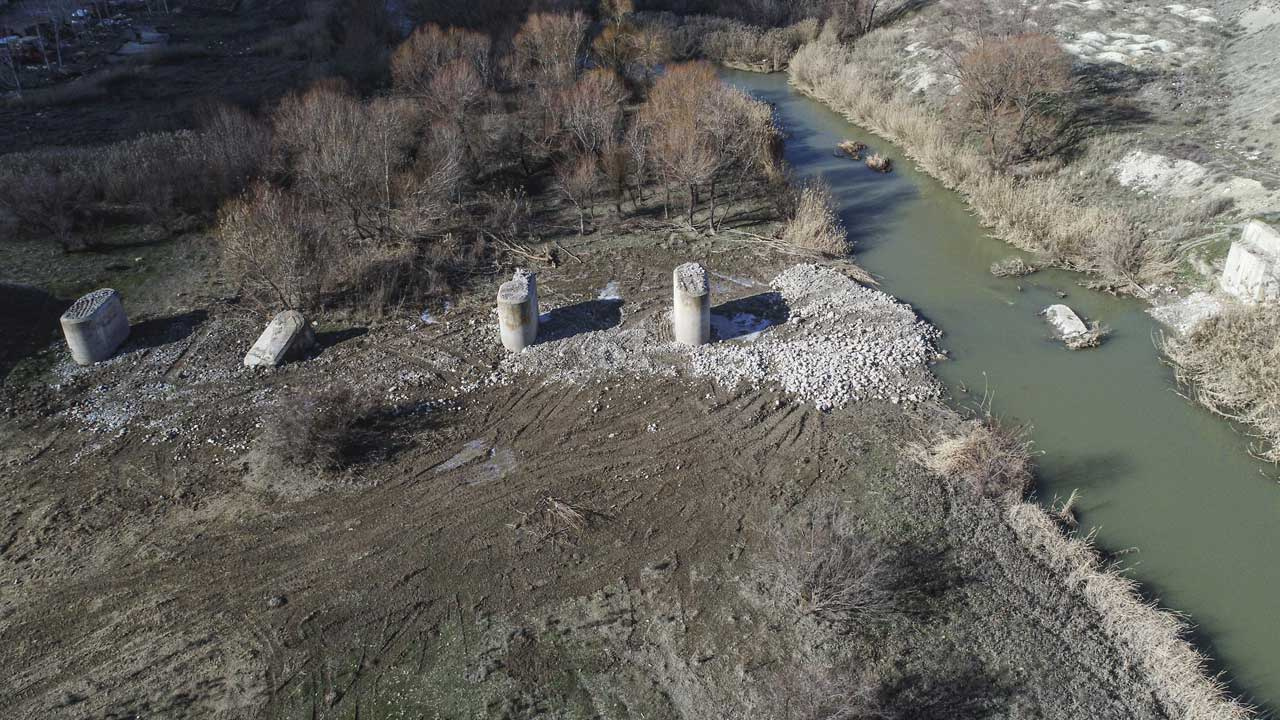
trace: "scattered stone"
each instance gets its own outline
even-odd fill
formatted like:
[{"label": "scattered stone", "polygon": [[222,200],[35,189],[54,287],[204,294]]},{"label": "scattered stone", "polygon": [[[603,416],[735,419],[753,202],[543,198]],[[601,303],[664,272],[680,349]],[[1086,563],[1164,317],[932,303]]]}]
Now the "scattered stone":
[{"label": "scattered stone", "polygon": [[121,295],[115,289],[100,289],[78,299],[60,318],[60,323],[73,359],[78,365],[90,365],[110,358],[129,335],[130,325],[122,303]]},{"label": "scattered stone", "polygon": [[1220,283],[1223,291],[1244,302],[1254,303],[1280,300],[1280,232],[1259,220],[1251,220],[1245,225],[1240,238],[1231,245]]},{"label": "scattered stone", "polygon": [[788,268],[771,282],[785,321],[765,327],[750,341],[717,342],[681,352],[664,332],[664,318],[658,313],[634,327],[618,327],[580,334],[538,345],[525,352],[505,358],[501,367],[503,374],[534,374],[561,381],[587,382],[610,376],[677,376],[685,372],[731,387],[739,384],[778,387],[819,408],[829,409],[867,400],[912,404],[941,397],[941,386],[928,370],[928,362],[936,356],[937,330],[919,319],[911,308],[882,292],[867,288],[833,269],[809,264]]},{"label": "scattered stone", "polygon": [[1225,305],[1223,300],[1209,293],[1199,291],[1177,301],[1151,308],[1147,311],[1154,318],[1180,335],[1185,335],[1201,322],[1220,313]]},{"label": "scattered stone", "polygon": [[287,602],[287,598],[282,595],[276,595],[268,599],[267,603],[268,607],[273,609],[283,607]]},{"label": "scattered stone", "polygon": [[276,315],[246,355],[243,362],[245,367],[276,367],[287,361],[303,357],[315,348],[317,343],[311,327],[302,313],[295,310],[287,310]]}]

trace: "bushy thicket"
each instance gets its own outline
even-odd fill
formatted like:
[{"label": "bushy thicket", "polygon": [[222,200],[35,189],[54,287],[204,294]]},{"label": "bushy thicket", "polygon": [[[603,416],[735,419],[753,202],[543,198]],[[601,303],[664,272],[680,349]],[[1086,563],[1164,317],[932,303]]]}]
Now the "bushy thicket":
[{"label": "bushy thicket", "polygon": [[49,237],[71,251],[94,245],[113,225],[173,221],[183,214],[204,215],[216,209],[221,201],[239,192],[259,170],[270,140],[266,127],[246,113],[229,107],[213,108],[201,130],[145,135],[130,141],[99,147],[47,150],[7,155],[0,165],[0,224],[6,224],[10,237]]},{"label": "bushy thicket", "polygon": [[834,257],[846,255],[849,250],[848,236],[842,222],[834,210],[830,189],[824,183],[814,182],[799,188],[796,194],[795,211],[782,229],[781,241],[800,249]]},{"label": "bushy thicket", "polygon": [[785,69],[790,59],[801,45],[817,38],[820,27],[819,20],[812,18],[804,19],[785,27],[767,28],[724,17],[705,15],[679,16],[672,13],[647,13],[637,16],[637,21],[645,27],[661,34],[673,57],[679,59],[703,58],[723,64],[773,72]]},{"label": "bushy thicket", "polygon": [[[703,204],[710,227],[724,213],[716,202],[770,171],[776,165],[776,135],[769,107],[721,83],[709,65],[673,65],[660,77],[638,67],[661,62],[658,56],[614,54],[604,67],[587,68],[589,20],[582,13],[534,13],[500,49],[483,34],[428,25],[418,29],[390,55],[391,92],[386,96],[362,100],[340,84],[328,83],[286,97],[271,115],[271,173],[221,213],[220,231],[226,268],[254,299],[265,304],[309,308],[338,303],[376,309],[396,306],[437,289],[499,249],[533,256],[537,238],[525,186],[544,188],[575,214],[579,231],[586,233],[602,197],[611,193],[617,213],[628,194],[636,204],[640,188],[656,181],[688,199],[685,221],[692,226]],[[627,110],[636,95],[648,96],[637,112]],[[609,26],[630,33],[623,17]],[[629,71],[624,78],[610,63]]]},{"label": "bushy thicket", "polygon": [[1212,411],[1255,427],[1263,442],[1254,452],[1269,462],[1280,462],[1280,318],[1274,305],[1246,305],[1232,304],[1223,312],[1198,324],[1186,337],[1172,337],[1165,340],[1163,348],[1176,365],[1180,380],[1187,385],[1196,399]]}]

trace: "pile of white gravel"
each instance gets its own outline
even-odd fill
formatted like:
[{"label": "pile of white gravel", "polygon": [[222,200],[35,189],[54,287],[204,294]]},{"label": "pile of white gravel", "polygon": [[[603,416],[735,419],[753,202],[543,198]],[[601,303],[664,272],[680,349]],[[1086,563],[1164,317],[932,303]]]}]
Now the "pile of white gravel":
[{"label": "pile of white gravel", "polygon": [[711,377],[729,386],[744,382],[754,385],[775,384],[824,410],[868,399],[897,403],[922,401],[940,396],[940,385],[927,369],[939,331],[917,318],[913,310],[886,293],[864,287],[831,268],[807,264],[788,268],[770,283],[785,299],[790,315],[786,323],[760,335],[754,342],[722,342],[696,348],[690,355],[693,374]]},{"label": "pile of white gravel", "polygon": [[[911,308],[883,292],[866,288],[833,269],[807,263],[787,269],[770,283],[785,305],[787,319],[760,331],[694,348],[674,344],[665,326],[670,320],[663,312],[617,327],[538,344],[503,359],[500,375],[541,375],[550,380],[580,382],[604,376],[631,375],[671,376],[684,373],[710,378],[726,386],[778,387],[824,410],[866,400],[913,403],[941,396],[941,386],[928,370],[939,331],[919,319]],[[725,323],[713,323],[719,327],[732,326],[732,317]]]}]

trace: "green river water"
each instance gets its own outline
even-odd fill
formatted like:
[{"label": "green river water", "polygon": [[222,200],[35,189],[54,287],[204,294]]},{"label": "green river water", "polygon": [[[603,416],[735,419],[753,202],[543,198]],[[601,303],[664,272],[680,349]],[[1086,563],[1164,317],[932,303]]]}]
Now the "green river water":
[{"label": "green river water", "polygon": [[[1152,340],[1159,327],[1138,302],[1078,288],[1079,275],[1051,270],[1022,278],[997,279],[989,273],[990,263],[1017,253],[1008,245],[987,235],[959,197],[919,170],[897,149],[788,87],[785,76],[726,71],[726,80],[775,105],[787,137],[785,155],[800,177],[823,176],[830,184],[861,265],[882,278],[882,288],[906,302],[944,332],[943,345],[953,359],[934,367],[959,405],[974,405],[989,391],[997,416],[1031,424],[1040,451],[1037,496],[1045,503],[1079,489],[1078,515],[1082,528],[1098,528],[1097,543],[1109,552],[1125,551],[1122,563],[1160,605],[1186,613],[1196,628],[1195,642],[1213,658],[1233,689],[1264,708],[1280,708],[1280,492],[1273,467],[1255,462],[1247,454],[1249,439],[1177,394],[1171,370],[1162,363]],[[1114,333],[1099,350],[1071,352],[1053,339],[1038,311],[1062,301],[1085,317],[1109,325]],[[858,138],[894,161],[894,173],[882,175],[832,153],[838,140]]]}]

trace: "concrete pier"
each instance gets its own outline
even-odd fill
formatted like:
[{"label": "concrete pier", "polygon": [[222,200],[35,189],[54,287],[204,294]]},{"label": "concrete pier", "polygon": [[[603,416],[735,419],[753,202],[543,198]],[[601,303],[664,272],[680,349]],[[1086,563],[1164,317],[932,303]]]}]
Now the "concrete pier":
[{"label": "concrete pier", "polygon": [[675,268],[673,275],[673,312],[672,316],[673,332],[676,342],[687,345],[702,345],[710,341],[710,312],[711,304],[710,289],[706,271],[699,263],[686,263]]},{"label": "concrete pier", "polygon": [[535,342],[538,330],[539,312],[536,283],[536,274],[523,270],[516,270],[511,281],[501,284],[497,297],[497,305],[501,342],[506,349],[512,352],[518,352]]},{"label": "concrete pier", "polygon": [[74,361],[81,365],[89,365],[110,358],[130,333],[130,325],[123,306],[120,293],[113,289],[100,289],[78,299],[60,318],[60,324]]}]

